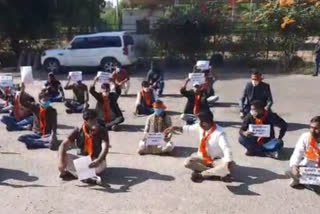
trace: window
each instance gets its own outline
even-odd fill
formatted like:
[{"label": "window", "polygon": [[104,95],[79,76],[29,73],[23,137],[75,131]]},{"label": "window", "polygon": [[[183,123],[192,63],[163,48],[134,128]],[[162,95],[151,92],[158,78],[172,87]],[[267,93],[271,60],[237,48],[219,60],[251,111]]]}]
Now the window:
[{"label": "window", "polygon": [[136,22],[137,30],[137,34],[149,34],[150,32],[150,21],[146,19],[142,19],[144,20],[137,20]]},{"label": "window", "polygon": [[122,45],[122,44],[121,40],[119,36],[107,36],[103,37],[102,47],[121,47]]},{"label": "window", "polygon": [[89,48],[102,48],[103,46],[103,37],[88,37]]},{"label": "window", "polygon": [[74,39],[71,45],[72,49],[85,49],[89,48],[88,39],[86,38],[78,38]]},{"label": "window", "polygon": [[134,45],[134,41],[132,37],[129,35],[125,35],[123,36],[124,44],[125,46],[132,45]]}]

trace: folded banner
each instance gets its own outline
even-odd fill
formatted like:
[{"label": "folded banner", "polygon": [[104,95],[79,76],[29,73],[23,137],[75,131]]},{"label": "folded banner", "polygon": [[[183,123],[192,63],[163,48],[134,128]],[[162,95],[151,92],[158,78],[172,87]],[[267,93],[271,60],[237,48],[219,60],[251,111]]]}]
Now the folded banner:
[{"label": "folded banner", "polygon": [[71,71],[73,72],[69,72],[69,76],[71,77],[71,81],[74,82],[82,81],[82,72],[80,71]]},{"label": "folded banner", "polygon": [[12,87],[13,85],[13,78],[12,74],[3,74],[5,75],[1,75],[0,78],[0,87],[6,88],[7,87]]},{"label": "folded banner", "polygon": [[154,145],[158,146],[159,145],[163,145],[165,143],[164,138],[164,134],[162,133],[148,133],[146,137],[146,145]]},{"label": "folded banner", "polygon": [[249,127],[249,131],[253,133],[255,137],[264,137],[269,138],[270,136],[270,132],[271,128],[270,125],[256,125],[250,124]]},{"label": "folded banner", "polygon": [[20,66],[21,78],[21,82],[22,82],[26,84],[31,84],[33,83],[33,79],[32,68],[31,66],[22,66],[21,68]]},{"label": "folded banner", "polygon": [[97,75],[99,78],[99,80],[101,84],[105,83],[109,83],[112,78],[112,73],[107,72],[103,72],[99,71]]},{"label": "folded banner", "polygon": [[304,167],[300,167],[299,170],[301,176],[299,180],[300,183],[303,184],[315,185],[320,186],[320,168]]}]

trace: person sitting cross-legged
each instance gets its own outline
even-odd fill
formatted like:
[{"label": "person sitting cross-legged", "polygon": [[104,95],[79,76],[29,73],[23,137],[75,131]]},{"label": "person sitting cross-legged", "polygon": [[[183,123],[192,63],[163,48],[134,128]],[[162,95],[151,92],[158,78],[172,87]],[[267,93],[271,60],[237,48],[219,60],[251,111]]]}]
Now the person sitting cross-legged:
[{"label": "person sitting cross-legged", "polygon": [[[39,99],[40,103],[31,102],[27,100],[20,99],[21,105],[22,105],[33,113],[33,129],[34,133],[30,134],[21,135],[18,139],[20,142],[25,143],[28,149],[49,148],[53,150],[57,149],[57,142],[58,144],[56,133],[57,135],[57,111],[51,105],[49,99],[48,93],[46,89],[43,89],[39,95]],[[22,82],[21,92],[21,96],[23,96],[25,92],[25,88]]]},{"label": "person sitting cross-legged", "polygon": [[173,151],[174,147],[173,143],[171,142],[171,138],[170,134],[165,136],[164,141],[162,145],[147,145],[146,138],[149,132],[150,133],[164,133],[165,129],[169,128],[172,125],[170,116],[165,112],[166,107],[161,100],[157,100],[153,105],[154,113],[147,118],[147,121],[145,127],[144,134],[144,138],[141,142],[140,140],[139,146],[138,153],[142,155],[143,154],[158,154],[169,153]]},{"label": "person sitting cross-legged", "polygon": [[66,101],[65,104],[66,108],[67,106],[66,112],[70,114],[73,113],[80,113],[87,109],[89,106],[88,102],[89,100],[88,87],[81,81],[77,81],[79,82],[70,85],[70,82],[71,78],[69,75],[68,80],[68,81],[65,87],[63,88],[66,90],[72,90],[74,95],[72,100],[70,101]]},{"label": "person sitting cross-legged", "polygon": [[199,120],[199,123],[192,125],[186,125],[182,127],[172,127],[166,130],[165,133],[176,131],[183,132],[183,133],[198,132],[200,136],[200,143],[198,153],[191,156],[185,162],[185,167],[193,171],[191,178],[192,181],[196,182],[200,182],[205,179],[218,178],[224,181],[230,181],[231,177],[231,171],[234,165],[231,148],[223,128],[216,124],[213,118],[213,114],[210,112],[200,112],[197,116]]},{"label": "person sitting cross-legged", "polygon": [[[95,168],[96,174],[99,175],[106,169],[106,157],[108,153],[109,147],[109,142],[108,131],[104,127],[100,126],[97,119],[97,115],[96,111],[92,109],[88,109],[83,112],[83,125],[79,128],[75,128],[59,147],[59,161],[58,168],[60,172],[60,178],[64,179],[68,179],[77,178],[77,173],[73,161],[78,158],[86,156],[90,156],[93,162],[88,166],[91,168]],[[92,178],[84,182],[97,182],[96,178]],[[76,149],[67,150],[74,144]]]},{"label": "person sitting cross-legged", "polygon": [[48,79],[44,85],[45,89],[47,89],[49,98],[50,103],[51,102],[63,102],[65,98],[64,92],[60,82],[61,81],[57,80],[54,74],[55,73],[50,72],[48,75]]},{"label": "person sitting cross-legged", "polygon": [[[258,100],[251,103],[251,108],[250,112],[244,119],[241,127],[239,132],[240,134],[239,143],[245,147],[247,151],[246,154],[248,156],[268,156],[274,158],[278,158],[280,149],[282,149],[283,145],[283,138],[287,130],[287,123],[279,116],[275,113],[268,111],[264,109],[264,103]],[[253,135],[255,135],[249,128],[250,125],[270,125],[270,132],[269,137],[257,137]],[[280,130],[278,138],[275,138],[274,126],[280,127]]]},{"label": "person sitting cross-legged", "polygon": [[136,105],[136,112],[134,112],[138,115],[149,115],[154,113],[153,106],[153,104],[156,99],[154,92],[154,91],[150,85],[147,81],[143,81],[141,85],[142,89],[138,92],[137,96]]}]

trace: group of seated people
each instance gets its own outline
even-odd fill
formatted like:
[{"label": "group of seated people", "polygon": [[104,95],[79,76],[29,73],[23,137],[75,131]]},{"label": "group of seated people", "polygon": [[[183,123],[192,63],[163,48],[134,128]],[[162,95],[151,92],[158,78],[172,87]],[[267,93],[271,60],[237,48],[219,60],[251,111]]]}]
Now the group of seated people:
[{"label": "group of seated people", "polygon": [[[9,103],[1,107],[6,112],[10,112],[10,116],[4,115],[1,120],[6,126],[8,131],[32,129],[33,133],[21,135],[18,140],[26,144],[28,149],[42,148],[59,149],[59,165],[60,177],[64,179],[77,177],[73,161],[82,156],[91,156],[93,163],[89,166],[96,169],[96,173],[100,174],[106,167],[106,158],[110,145],[108,130],[117,131],[119,124],[124,123],[124,117],[118,103],[123,85],[128,83],[128,75],[124,74],[120,79],[101,84],[100,93],[95,89],[99,77],[95,77],[89,89],[81,80],[71,85],[69,78],[64,89],[73,91],[74,96],[72,100],[65,101],[66,110],[67,113],[83,113],[83,123],[81,127],[76,127],[65,140],[59,145],[57,141],[57,111],[52,107],[51,103],[65,100],[63,89],[60,83],[51,72],[48,80],[38,97],[39,103],[27,93],[24,82],[13,94],[12,89],[0,91],[0,97]],[[168,114],[166,104],[158,98],[163,92],[163,88],[157,88],[153,83],[146,80],[141,83],[141,90],[137,93],[136,109],[135,114],[140,115],[148,115],[142,139],[138,146],[138,154],[170,154],[174,149],[173,137],[175,133],[186,133],[197,132],[199,136],[199,145],[198,152],[185,160],[185,167],[193,171],[191,178],[193,182],[200,182],[206,179],[218,178],[223,181],[231,181],[233,169],[237,167],[233,159],[231,147],[224,129],[214,121],[214,117],[210,109],[210,101],[216,102],[217,98],[211,98],[214,96],[212,74],[204,84],[193,83],[193,89],[187,90],[188,79],[180,90],[181,95],[187,98],[187,103],[181,117],[187,123],[181,127],[175,125]],[[284,144],[283,140],[288,126],[284,119],[271,110],[273,102],[270,87],[263,79],[261,73],[255,72],[251,74],[251,82],[247,84],[242,96],[240,106],[240,115],[243,120],[239,133],[239,143],[245,148],[247,156],[264,156],[277,159]],[[299,186],[299,166],[305,166],[320,167],[320,115],[311,120],[310,131],[302,135],[298,142],[290,161],[290,175],[292,179],[291,186],[295,187]],[[270,137],[257,137],[250,128],[251,125],[270,125]],[[164,137],[162,145],[152,145],[147,143],[147,138],[149,133],[162,133]],[[89,92],[96,100],[96,109],[89,109]],[[75,146],[80,152],[69,150],[71,144]],[[274,127],[281,128],[277,137]],[[115,74],[119,76],[119,68]],[[163,75],[159,81],[164,81]],[[224,173],[217,173],[220,169]],[[89,178],[88,182],[93,182]],[[9,110],[5,109],[10,106]]]}]

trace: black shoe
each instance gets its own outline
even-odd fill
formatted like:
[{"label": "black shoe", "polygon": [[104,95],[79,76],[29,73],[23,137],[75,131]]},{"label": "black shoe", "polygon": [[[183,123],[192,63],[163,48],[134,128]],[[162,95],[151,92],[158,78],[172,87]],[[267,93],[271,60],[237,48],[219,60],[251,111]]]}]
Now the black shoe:
[{"label": "black shoe", "polygon": [[66,109],[66,113],[68,114],[72,114],[74,112],[70,109]]},{"label": "black shoe", "polygon": [[10,126],[6,126],[7,131],[9,131],[9,132],[13,130],[14,129]]},{"label": "black shoe", "polygon": [[319,75],[318,74],[314,74],[311,76],[315,77]]},{"label": "black shoe", "polygon": [[254,156],[256,155],[252,152],[248,151],[246,151],[245,155],[248,156]]},{"label": "black shoe", "polygon": [[201,174],[197,172],[193,172],[191,176],[191,180],[196,183],[200,183],[204,180],[202,175]]},{"label": "black shoe", "polygon": [[60,174],[59,176],[62,180],[67,181],[76,180],[77,179],[74,175],[67,171],[63,174]]}]

